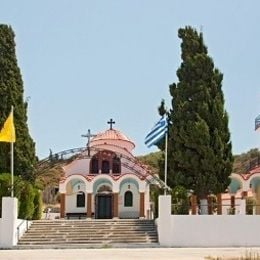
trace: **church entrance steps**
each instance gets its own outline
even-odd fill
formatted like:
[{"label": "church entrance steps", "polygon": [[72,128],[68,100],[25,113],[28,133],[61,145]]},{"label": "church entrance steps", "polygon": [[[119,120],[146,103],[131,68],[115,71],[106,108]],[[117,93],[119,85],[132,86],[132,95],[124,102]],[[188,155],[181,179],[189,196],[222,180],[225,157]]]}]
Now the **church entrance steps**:
[{"label": "church entrance steps", "polygon": [[130,245],[138,247],[138,246],[151,247],[158,245],[157,230],[153,220],[56,220],[52,221],[46,220],[42,220],[38,221],[33,221],[33,222],[30,228],[20,239],[16,248],[74,248],[79,246],[80,248],[89,247],[101,248],[105,246],[114,247],[117,245],[124,245],[128,247]]},{"label": "church entrance steps", "polygon": [[81,243],[77,244],[58,244],[38,245],[18,245],[12,248],[18,250],[23,250],[46,249],[96,249],[115,248],[160,248],[160,247],[159,243],[135,243],[115,243],[111,244],[105,243],[99,244],[101,243],[94,243],[84,244]]}]

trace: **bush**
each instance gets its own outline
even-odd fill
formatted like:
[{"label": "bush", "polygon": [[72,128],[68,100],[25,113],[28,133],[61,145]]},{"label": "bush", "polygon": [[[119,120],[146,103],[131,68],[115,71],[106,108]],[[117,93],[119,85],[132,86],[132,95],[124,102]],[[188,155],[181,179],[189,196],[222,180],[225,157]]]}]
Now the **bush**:
[{"label": "bush", "polygon": [[249,215],[253,215],[253,209],[256,203],[256,202],[254,198],[249,198],[251,197],[247,198],[246,199],[246,214]]},{"label": "bush", "polygon": [[31,220],[33,216],[34,210],[34,200],[35,194],[33,188],[31,184],[25,181],[23,189],[21,192],[20,202],[19,211],[19,218]]},{"label": "bush", "polygon": [[154,214],[154,218],[157,218],[158,216],[158,199],[160,198],[158,198],[160,194],[163,194],[163,190],[158,187],[159,186],[151,185],[150,188],[150,196],[151,200],[153,203],[153,207],[152,209]]},{"label": "bush", "polygon": [[4,173],[2,174],[0,174],[0,216],[1,218],[2,210],[2,197],[5,196],[10,196],[11,190],[10,191],[11,185],[11,181],[10,174]]},{"label": "bush", "polygon": [[172,191],[172,214],[181,215],[188,215],[189,213],[189,204],[188,193],[186,189],[182,186],[176,186]]},{"label": "bush", "polygon": [[34,210],[32,218],[33,220],[37,220],[41,219],[42,213],[42,198],[41,193],[38,189],[34,189],[34,202],[33,200],[34,206]]},{"label": "bush", "polygon": [[[14,195],[18,200],[18,209],[19,207],[18,214],[19,218],[26,219],[40,219],[41,217],[42,205],[42,201],[41,194],[37,188],[33,188],[32,184],[18,176],[14,176]],[[11,196],[11,175],[8,173],[0,173],[0,218],[2,211],[2,196]]]}]

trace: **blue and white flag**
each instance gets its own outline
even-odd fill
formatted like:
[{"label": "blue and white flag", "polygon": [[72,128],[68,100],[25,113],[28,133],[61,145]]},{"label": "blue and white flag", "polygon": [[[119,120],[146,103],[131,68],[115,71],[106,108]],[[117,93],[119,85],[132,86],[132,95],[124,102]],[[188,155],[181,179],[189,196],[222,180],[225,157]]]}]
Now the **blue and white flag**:
[{"label": "blue and white flag", "polygon": [[165,135],[167,131],[168,122],[166,117],[162,117],[155,125],[145,138],[145,144],[149,147],[158,143]]},{"label": "blue and white flag", "polygon": [[258,115],[255,120],[255,130],[258,130],[260,127],[260,115]]}]

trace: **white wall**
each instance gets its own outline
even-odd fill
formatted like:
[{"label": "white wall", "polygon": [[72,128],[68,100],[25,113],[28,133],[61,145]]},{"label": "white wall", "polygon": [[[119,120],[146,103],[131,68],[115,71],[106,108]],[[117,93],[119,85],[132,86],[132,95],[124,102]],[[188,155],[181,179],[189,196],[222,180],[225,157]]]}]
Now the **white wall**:
[{"label": "white wall", "polygon": [[0,241],[1,247],[8,248],[12,247],[12,246],[16,245],[17,240],[16,237],[16,225],[18,209],[18,202],[17,198],[9,197],[2,197],[2,213],[1,226]]},{"label": "white wall", "polygon": [[29,220],[27,224],[26,221],[21,219],[16,219],[14,227],[13,239],[13,243],[9,245],[6,244],[5,237],[6,232],[10,232],[3,226],[2,225],[2,220],[0,217],[0,235],[1,233],[0,242],[0,248],[8,248],[12,246],[17,244],[18,240],[18,232],[17,228],[19,225],[19,238],[20,238],[31,224],[31,223]]},{"label": "white wall", "polygon": [[[31,224],[31,221],[21,220],[23,219],[17,219],[17,199],[15,198],[7,197],[3,197],[2,202],[2,207],[3,205],[2,212],[2,217],[0,220],[0,248],[12,248],[12,246],[16,245],[18,241],[18,234],[20,238]],[[18,232],[17,228],[19,227],[19,232]]]},{"label": "white wall", "polygon": [[89,168],[90,160],[88,159],[79,159],[81,160],[76,160],[70,163],[69,165],[65,166],[64,165],[64,169],[66,173],[66,177],[71,175],[76,174],[84,175],[88,173],[89,172]]},{"label": "white wall", "polygon": [[72,195],[66,195],[65,202],[65,212],[68,213],[86,213],[87,211],[87,194],[85,194],[85,207],[76,207],[77,204],[76,203],[77,193],[73,193]]},{"label": "white wall", "polygon": [[160,244],[164,246],[170,246],[172,245],[171,236],[171,220],[170,222],[171,214],[171,197],[170,195],[166,195],[164,196],[160,195],[159,198],[159,207],[158,211],[159,213],[159,217],[157,221],[158,233],[158,239]]},{"label": "white wall", "polygon": [[168,228],[169,232],[164,235],[169,236],[171,242],[170,246],[183,247],[226,247],[241,246],[245,247],[260,246],[259,232],[260,228],[260,220],[259,216],[239,215],[172,215],[168,224]]},{"label": "white wall", "polygon": [[[159,196],[159,217],[157,221],[157,225],[160,245],[164,246],[179,247],[235,247],[239,246],[248,247],[260,246],[259,232],[260,228],[260,220],[259,216],[253,215],[242,215],[246,212],[241,210],[241,215],[170,215],[170,206],[171,202],[169,196]],[[245,201],[243,205],[245,208]]]}]

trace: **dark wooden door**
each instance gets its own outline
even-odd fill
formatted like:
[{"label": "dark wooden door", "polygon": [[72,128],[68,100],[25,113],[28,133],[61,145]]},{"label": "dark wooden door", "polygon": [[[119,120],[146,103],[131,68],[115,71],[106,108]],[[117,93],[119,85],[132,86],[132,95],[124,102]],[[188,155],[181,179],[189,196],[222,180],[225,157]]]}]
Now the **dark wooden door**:
[{"label": "dark wooden door", "polygon": [[101,219],[111,219],[112,217],[112,196],[110,195],[103,195],[99,194],[101,195],[97,195],[96,208],[96,218]]}]

